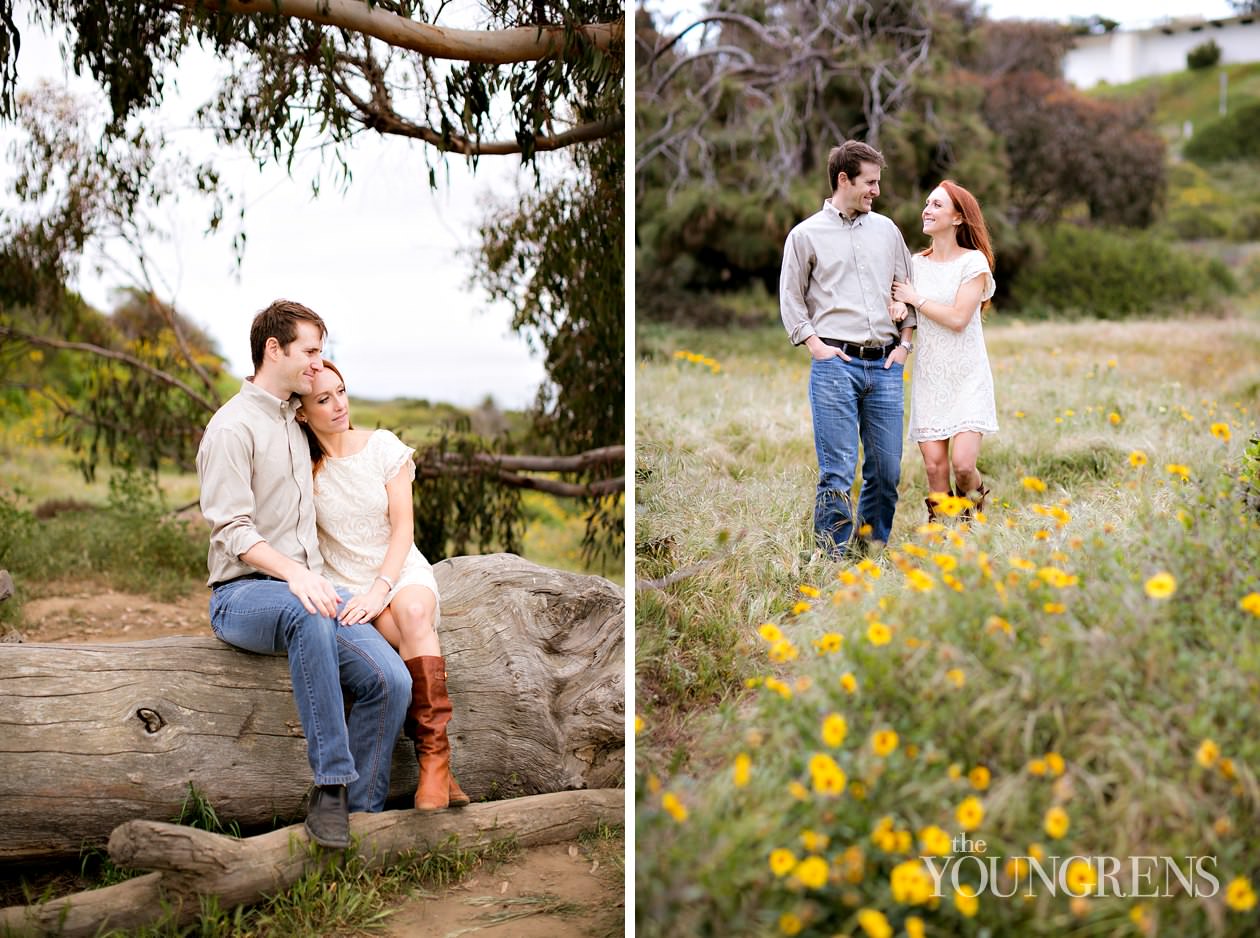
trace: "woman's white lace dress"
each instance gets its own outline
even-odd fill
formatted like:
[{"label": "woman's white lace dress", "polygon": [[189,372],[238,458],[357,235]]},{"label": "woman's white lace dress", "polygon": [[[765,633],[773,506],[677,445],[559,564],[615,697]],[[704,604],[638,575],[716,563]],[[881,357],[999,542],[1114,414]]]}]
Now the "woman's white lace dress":
[{"label": "woman's white lace dress", "polygon": [[[355,594],[366,592],[380,571],[387,552],[390,533],[386,484],[405,467],[411,480],[415,480],[414,451],[389,430],[377,429],[358,453],[339,458],[325,457],[314,481],[316,516],[319,544],[325,563],[325,573],[336,585],[345,587]],[[438,590],[431,566],[413,542],[394,588],[386,598],[388,603],[404,586],[425,585],[437,596]]]},{"label": "woman's white lace dress", "polygon": [[[978,303],[976,311],[964,329],[957,332],[931,320],[922,311],[918,314],[912,377],[909,436],[912,441],[948,440],[961,431],[975,431],[988,435],[998,431],[992,376],[981,326]],[[953,305],[960,285],[979,276],[986,278],[982,300],[992,297],[995,283],[986,258],[980,251],[971,250],[948,262],[938,263],[919,254],[912,257],[912,282],[917,291],[930,301]]]}]

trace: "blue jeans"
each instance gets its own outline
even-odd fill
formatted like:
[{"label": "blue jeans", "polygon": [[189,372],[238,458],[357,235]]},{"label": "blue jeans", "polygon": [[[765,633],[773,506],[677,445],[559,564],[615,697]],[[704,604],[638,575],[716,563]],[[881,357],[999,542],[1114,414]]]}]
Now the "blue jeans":
[{"label": "blue jeans", "polygon": [[[307,741],[308,757],[316,785],[347,784],[349,811],[382,811],[388,794],[391,756],[411,700],[411,678],[400,657],[371,624],[341,625],[334,619],[307,611],[283,581],[245,579],[215,588],[210,599],[210,622],[217,637],[235,647],[264,655],[287,655],[296,707]],[[347,726],[342,688],[355,698]]]},{"label": "blue jeans", "polygon": [[862,360],[854,358],[847,362],[838,357],[811,363],[809,392],[819,470],[814,515],[814,528],[817,545],[837,557],[847,546],[853,533],[852,494],[860,438],[864,453],[861,490],[856,525],[871,525],[869,540],[887,543],[897,505],[903,437],[903,364],[894,363],[885,371],[883,360]]}]

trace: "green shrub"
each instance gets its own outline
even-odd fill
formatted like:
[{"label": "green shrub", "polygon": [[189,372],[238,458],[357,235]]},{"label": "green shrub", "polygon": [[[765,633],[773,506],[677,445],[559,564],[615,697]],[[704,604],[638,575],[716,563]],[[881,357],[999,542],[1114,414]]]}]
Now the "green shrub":
[{"label": "green shrub", "polygon": [[1222,50],[1214,40],[1209,40],[1191,49],[1186,55],[1187,67],[1192,70],[1199,70],[1209,68],[1215,65],[1220,61]]},{"label": "green shrub", "polygon": [[1235,105],[1227,115],[1205,125],[1186,143],[1183,152],[1185,157],[1199,162],[1210,163],[1235,159],[1254,159],[1260,152],[1260,101],[1251,100]]},{"label": "green shrub", "polygon": [[1222,294],[1236,292],[1237,286],[1228,269],[1219,260],[1203,260],[1148,232],[1086,228],[1063,223],[1046,232],[1032,259],[1020,269],[1012,286],[1012,299],[1016,308],[1093,316],[1104,319],[1172,312],[1183,313],[1215,309]]}]

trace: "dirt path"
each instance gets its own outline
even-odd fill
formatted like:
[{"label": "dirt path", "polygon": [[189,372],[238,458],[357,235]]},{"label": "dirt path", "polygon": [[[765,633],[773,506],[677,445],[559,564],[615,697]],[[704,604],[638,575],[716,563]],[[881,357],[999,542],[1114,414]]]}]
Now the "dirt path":
[{"label": "dirt path", "polygon": [[[462,882],[403,903],[390,916],[383,934],[389,938],[459,938],[464,935],[497,938],[608,938],[624,934],[624,875],[621,860],[624,844],[620,836],[616,840],[562,843],[522,850],[516,859],[498,866],[479,869]],[[25,642],[85,643],[92,642],[127,642],[182,635],[211,636],[207,615],[208,594],[201,591],[167,604],[142,596],[109,591],[66,588],[61,594],[25,602],[20,633]]]}]

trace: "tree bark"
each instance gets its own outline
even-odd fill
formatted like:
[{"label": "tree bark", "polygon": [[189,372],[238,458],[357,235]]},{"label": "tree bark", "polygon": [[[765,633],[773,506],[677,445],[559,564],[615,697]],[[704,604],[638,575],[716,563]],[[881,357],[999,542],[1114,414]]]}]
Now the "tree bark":
[{"label": "tree bark", "polygon": [[[202,896],[215,896],[224,910],[260,900],[263,896],[285,890],[305,874],[341,860],[347,854],[315,847],[300,824],[242,840],[187,827],[138,819],[119,826],[109,839],[110,858],[122,868],[157,870],[133,880],[31,906],[15,906],[0,910],[0,930],[7,934],[54,934],[69,938],[94,935],[105,929],[130,929],[156,921],[170,911],[179,926],[197,919]],[[351,815],[351,832],[370,869],[400,861],[404,854],[426,852],[455,837],[461,849],[482,847],[510,837],[523,847],[569,840],[601,823],[614,825],[623,821],[625,792],[619,788],[532,796],[427,814],[409,810]]]},{"label": "tree bark", "polygon": [[[488,31],[453,29],[415,21],[380,8],[373,8],[361,0],[169,0],[175,5],[195,9],[221,10],[231,13],[253,15],[280,15],[350,30],[374,37],[394,47],[412,50],[429,57],[493,64],[504,64],[541,59],[564,51],[564,31],[561,27],[540,25]],[[623,42],[624,21],[580,26],[576,32],[597,48],[607,51]]]},{"label": "tree bark", "polygon": [[[134,819],[175,820],[192,784],[222,819],[247,829],[303,816],[311,774],[285,659],[241,652],[212,637],[208,637],[90,645],[0,645],[0,861],[77,855],[84,847],[103,845],[116,825]],[[578,789],[622,786],[624,777],[624,594],[606,579],[549,569],[508,554],[451,558],[434,566],[441,597],[440,632],[454,712],[449,728],[453,769],[465,791],[478,800]],[[418,778],[411,742],[401,738],[393,754],[390,804],[409,803]]]}]

